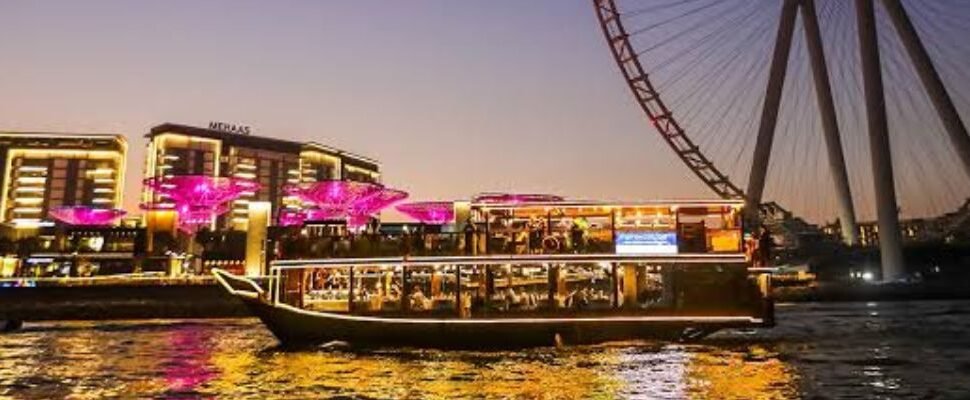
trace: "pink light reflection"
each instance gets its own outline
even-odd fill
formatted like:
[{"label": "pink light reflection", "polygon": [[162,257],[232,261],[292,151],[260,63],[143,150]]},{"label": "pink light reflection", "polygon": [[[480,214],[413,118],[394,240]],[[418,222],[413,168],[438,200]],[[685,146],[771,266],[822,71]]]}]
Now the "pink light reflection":
[{"label": "pink light reflection", "polygon": [[289,209],[285,210],[282,210],[279,215],[278,221],[279,225],[284,226],[299,226],[303,224],[307,218],[306,214],[298,210],[294,210]]},{"label": "pink light reflection", "polygon": [[440,225],[452,222],[455,216],[454,207],[453,202],[437,201],[429,201],[427,202],[415,202],[398,205],[396,209],[402,213],[422,223],[432,225]]}]

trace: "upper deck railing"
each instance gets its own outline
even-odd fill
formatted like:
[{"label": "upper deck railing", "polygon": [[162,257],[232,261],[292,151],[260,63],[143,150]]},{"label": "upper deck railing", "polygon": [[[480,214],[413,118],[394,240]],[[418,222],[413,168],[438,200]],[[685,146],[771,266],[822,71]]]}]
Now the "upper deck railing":
[{"label": "upper deck railing", "polygon": [[470,265],[530,265],[580,263],[637,263],[660,264],[737,264],[746,262],[746,255],[739,253],[729,254],[698,254],[648,255],[598,254],[542,254],[510,255],[448,256],[383,257],[371,258],[342,258],[279,260],[271,263],[271,271],[294,269],[337,267],[400,266]]}]

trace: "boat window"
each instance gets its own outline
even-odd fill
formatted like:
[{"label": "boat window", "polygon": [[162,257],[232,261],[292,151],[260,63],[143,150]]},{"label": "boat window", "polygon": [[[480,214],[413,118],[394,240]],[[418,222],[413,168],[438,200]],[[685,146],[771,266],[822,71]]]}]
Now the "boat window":
[{"label": "boat window", "polygon": [[[355,267],[354,272],[354,313],[370,313],[396,311],[401,309],[401,295],[400,284],[395,284],[395,269],[391,267]],[[398,278],[400,273],[398,270]]]},{"label": "boat window", "polygon": [[573,310],[595,310],[612,308],[614,288],[613,281],[613,266],[609,263],[597,263],[593,264],[569,264],[559,268],[559,272],[556,278],[556,301],[558,307]]},{"label": "boat window", "polygon": [[664,290],[662,270],[660,266],[643,264],[621,264],[618,268],[618,275],[620,291],[618,298],[622,308],[635,309],[663,308],[670,306],[668,299],[672,296],[671,288]]},{"label": "boat window", "polygon": [[543,265],[503,265],[501,266],[492,266],[493,288],[490,299],[491,310],[499,312],[523,312],[540,310],[549,308],[548,299],[549,294],[548,285],[548,267]]},{"label": "boat window", "polygon": [[613,218],[611,210],[603,206],[575,207],[526,206],[510,209],[497,209],[488,211],[488,248],[490,253],[501,254],[542,254],[565,253],[612,253]]},{"label": "boat window", "polygon": [[735,207],[698,207],[681,209],[678,214],[678,240],[681,253],[728,253],[741,251],[742,237],[740,222],[740,213]]},{"label": "boat window", "polygon": [[332,268],[322,268],[308,269],[304,276],[305,287],[303,303],[305,308],[316,311],[329,312],[346,312],[349,308],[350,267],[334,267]]},{"label": "boat window", "polygon": [[479,316],[484,314],[487,302],[488,293],[493,290],[487,279],[492,275],[486,272],[486,267],[478,265],[467,265],[462,268],[461,288],[462,294],[462,316],[466,317],[470,315],[474,315]]},{"label": "boat window", "polygon": [[407,299],[408,310],[413,313],[448,314],[453,315],[457,309],[457,275],[458,267],[451,265],[439,265],[435,266],[408,266]]},{"label": "boat window", "polygon": [[616,210],[615,247],[615,253],[620,254],[649,255],[666,255],[675,254],[682,251],[678,243],[682,241],[677,231],[677,218],[675,210],[670,207],[655,207],[626,207]]}]

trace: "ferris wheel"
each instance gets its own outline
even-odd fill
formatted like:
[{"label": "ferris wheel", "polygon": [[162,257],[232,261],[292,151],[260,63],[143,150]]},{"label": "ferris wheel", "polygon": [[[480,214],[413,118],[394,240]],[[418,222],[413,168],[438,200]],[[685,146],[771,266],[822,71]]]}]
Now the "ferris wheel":
[{"label": "ferris wheel", "polygon": [[899,233],[899,217],[928,217],[954,210],[970,198],[970,140],[964,123],[970,111],[970,48],[969,1],[954,0],[592,0],[610,51],[648,122],[669,147],[698,178],[720,197],[746,199],[752,211],[769,201],[783,204],[797,214],[820,223],[838,219],[844,242],[857,243],[856,220],[877,219],[884,271],[892,278],[902,272],[901,238]]}]

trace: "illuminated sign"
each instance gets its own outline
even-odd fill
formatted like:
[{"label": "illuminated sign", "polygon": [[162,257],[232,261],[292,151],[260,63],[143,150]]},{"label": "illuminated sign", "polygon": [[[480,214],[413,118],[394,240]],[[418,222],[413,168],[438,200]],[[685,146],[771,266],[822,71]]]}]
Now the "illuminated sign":
[{"label": "illuminated sign", "polygon": [[678,254],[677,236],[676,232],[666,231],[641,231],[637,232],[617,232],[615,240],[615,254],[653,255],[660,254]]},{"label": "illuminated sign", "polygon": [[211,121],[209,124],[209,129],[214,130],[230,133],[248,135],[252,132],[250,126],[232,124],[223,122]]}]

